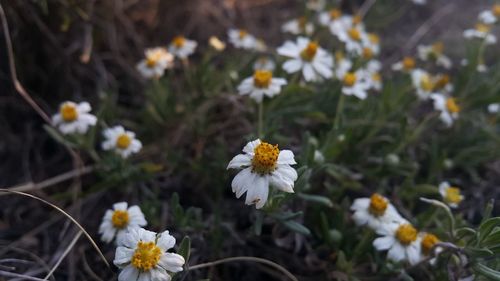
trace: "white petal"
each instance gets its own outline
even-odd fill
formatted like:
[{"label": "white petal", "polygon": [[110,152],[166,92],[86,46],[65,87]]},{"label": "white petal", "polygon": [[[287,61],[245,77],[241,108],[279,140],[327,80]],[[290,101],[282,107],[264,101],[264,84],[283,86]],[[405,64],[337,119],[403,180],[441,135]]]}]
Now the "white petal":
[{"label": "white petal", "polygon": [[275,171],[275,172],[279,172],[283,178],[285,178],[293,182],[297,180],[298,176],[296,170],[292,167],[286,164],[278,164],[277,168]]},{"label": "white petal", "polygon": [[174,247],[176,240],[173,236],[169,234],[169,231],[165,231],[161,233],[160,234],[157,241],[157,246],[166,251]]},{"label": "white petal", "polygon": [[395,240],[393,236],[386,236],[384,237],[380,237],[376,239],[373,241],[373,245],[377,250],[381,251],[389,249],[395,244]]},{"label": "white petal", "polygon": [[297,59],[287,60],[283,65],[283,69],[288,73],[294,73],[298,71],[303,67],[303,63],[301,60]]},{"label": "white petal", "polygon": [[297,164],[294,159],[294,155],[292,151],[288,150],[283,150],[281,151],[280,151],[277,162],[277,164],[288,164],[290,165]]},{"label": "white petal", "polygon": [[132,257],[135,251],[136,250],[124,247],[117,247],[115,254],[115,257],[113,263],[118,266],[120,267],[125,265],[131,262]]},{"label": "white petal", "polygon": [[269,187],[269,180],[267,176],[262,176],[253,174],[253,179],[251,185],[247,192],[245,204],[250,205],[255,204],[257,209],[259,209],[263,207],[267,201],[268,197]]},{"label": "white petal", "polygon": [[405,257],[405,249],[402,245],[398,243],[394,243],[392,247],[388,252],[388,254],[387,256],[389,259],[397,262],[403,260]]},{"label": "white petal", "polygon": [[253,176],[251,172],[251,168],[246,168],[239,172],[235,177],[232,182],[232,190],[235,194],[236,192],[236,197],[239,198],[246,192],[251,185],[252,184]]},{"label": "white petal", "polygon": [[306,63],[303,67],[302,72],[305,80],[309,82],[310,81],[315,81],[316,79],[316,75],[311,65],[312,64]]},{"label": "white petal", "polygon": [[246,144],[244,148],[243,147],[243,152],[250,154],[253,154],[256,147],[261,144],[261,140],[260,139],[256,139],[256,140],[250,142]]},{"label": "white petal", "polygon": [[173,253],[165,253],[165,254],[161,256],[159,263],[160,266],[170,272],[179,272],[183,270],[183,266],[185,262],[184,258],[180,255]]},{"label": "white petal", "polygon": [[120,273],[118,277],[118,281],[129,281],[133,280],[133,281],[137,280],[139,275],[139,271],[134,267],[131,265],[127,266],[120,272]]},{"label": "white petal", "polygon": [[115,210],[119,210],[126,211],[127,209],[128,204],[125,202],[121,202],[113,204],[113,209]]},{"label": "white petal", "polygon": [[284,176],[278,171],[280,170],[276,170],[275,172],[271,174],[270,180],[270,184],[282,191],[290,193],[293,193],[294,182],[287,177],[286,175]]}]

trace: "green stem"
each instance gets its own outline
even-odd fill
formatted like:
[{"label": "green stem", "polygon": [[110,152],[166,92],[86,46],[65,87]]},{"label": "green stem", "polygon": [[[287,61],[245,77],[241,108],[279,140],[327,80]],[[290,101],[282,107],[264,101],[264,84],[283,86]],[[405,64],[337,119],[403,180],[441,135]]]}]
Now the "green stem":
[{"label": "green stem", "polygon": [[339,129],[340,123],[341,113],[343,109],[345,96],[343,93],[340,93],[340,95],[337,106],[334,123],[334,129],[335,131]]},{"label": "green stem", "polygon": [[263,138],[264,137],[263,130],[263,110],[264,112],[263,105],[263,101],[259,103],[258,104],[258,136],[259,138]]}]

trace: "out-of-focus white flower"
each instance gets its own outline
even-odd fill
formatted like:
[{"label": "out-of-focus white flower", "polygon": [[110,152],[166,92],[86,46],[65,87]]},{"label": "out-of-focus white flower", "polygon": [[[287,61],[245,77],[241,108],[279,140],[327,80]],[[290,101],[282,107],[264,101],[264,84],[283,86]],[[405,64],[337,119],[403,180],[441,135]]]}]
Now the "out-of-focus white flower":
[{"label": "out-of-focus white flower", "polygon": [[373,33],[368,33],[367,35],[362,38],[362,52],[361,54],[363,58],[369,60],[376,56],[380,53],[380,40],[379,36]]},{"label": "out-of-focus white flower", "polygon": [[478,19],[479,17],[479,21],[483,23],[488,25],[495,24],[500,16],[500,4],[494,4],[490,10],[486,10],[480,13]]},{"label": "out-of-focus white flower", "polygon": [[338,52],[335,52],[335,64],[334,62],[335,67],[334,69],[335,73],[335,77],[340,80],[342,80],[346,74],[348,72],[349,72],[352,67],[352,61],[346,58],[345,58],[344,54],[340,51],[336,51]]},{"label": "out-of-focus white flower", "polygon": [[429,73],[424,70],[420,69],[416,69],[411,72],[412,82],[414,87],[415,87],[417,95],[420,100],[427,100],[433,92],[434,88],[434,84],[433,77]]},{"label": "out-of-focus white flower", "polygon": [[122,270],[118,277],[118,281],[132,281],[130,280],[146,281],[171,280],[171,273],[182,272],[185,261],[183,257],[178,254],[167,252],[174,247],[176,242],[174,237],[169,234],[169,230],[161,233],[157,233],[140,228],[134,228],[124,235],[123,238],[117,241],[118,243],[113,263]]},{"label": "out-of-focus white flower", "polygon": [[311,35],[314,31],[314,26],[310,21],[309,23],[305,17],[300,17],[296,19],[293,19],[284,23],[281,28],[282,32],[290,33],[296,35],[302,34]]},{"label": "out-of-focus white flower", "polygon": [[384,235],[374,240],[373,245],[378,251],[388,250],[387,258],[396,262],[407,260],[412,265],[417,264],[421,259],[421,242],[418,235],[418,231],[409,223],[403,220],[402,221],[393,223],[383,224],[377,231],[378,235]]},{"label": "out-of-focus white flower", "polygon": [[272,72],[268,70],[256,70],[253,76],[248,78],[244,79],[238,87],[239,95],[248,95],[258,103],[262,102],[265,95],[270,98],[280,93],[281,91],[281,87],[287,83],[286,79],[280,78],[273,78]]},{"label": "out-of-focus white flower", "polygon": [[320,164],[324,163],[325,159],[325,158],[322,152],[318,150],[315,150],[314,153],[313,159],[316,163]]},{"label": "out-of-focus white flower", "polygon": [[392,70],[397,71],[401,71],[409,73],[410,72],[414,70],[416,65],[416,62],[414,58],[407,56],[400,61],[392,65]]},{"label": "out-of-focus white flower", "polygon": [[197,42],[186,38],[183,36],[176,36],[172,41],[169,46],[168,48],[169,52],[178,57],[182,59],[185,59],[192,54],[193,54],[197,46]]},{"label": "out-of-focus white flower", "polygon": [[140,208],[136,205],[128,207],[128,205],[126,202],[114,203],[112,209],[106,211],[101,224],[99,228],[99,234],[101,234],[101,240],[108,243],[112,241],[116,236],[116,241],[122,239],[123,235],[131,229],[144,226],[148,223],[147,222]]},{"label": "out-of-focus white flower", "polygon": [[454,120],[458,119],[460,110],[460,108],[457,104],[455,99],[451,97],[447,97],[442,94],[435,93],[430,95],[434,105],[434,109],[440,111],[440,118],[445,124],[445,125],[449,127],[453,125]]},{"label": "out-of-focus white flower", "polygon": [[474,29],[468,29],[463,32],[463,36],[467,39],[473,39],[475,38],[484,40],[486,44],[495,44],[497,40],[496,36],[492,34],[491,35],[491,30],[492,26],[482,23],[477,23]]},{"label": "out-of-focus white flower", "polygon": [[379,92],[382,88],[382,78],[379,71],[381,70],[381,63],[376,60],[372,60],[367,63],[366,67],[359,70],[358,70],[360,74],[362,80],[364,80],[368,85],[368,89],[373,89]]},{"label": "out-of-focus white flower", "polygon": [[[340,25],[344,23],[341,21],[342,13],[340,9],[335,8],[328,11],[326,11],[319,14],[318,19],[319,23],[323,26]],[[340,30],[340,26],[336,28],[334,28],[335,32],[336,30]]]},{"label": "out-of-focus white flower", "polygon": [[364,43],[370,39],[366,39],[367,35],[363,29],[359,25],[355,25],[350,27],[342,29],[337,36],[341,42],[345,43],[345,47],[348,52],[359,56],[363,54]]},{"label": "out-of-focus white flower", "polygon": [[484,73],[488,71],[488,67],[483,63],[481,63],[477,65],[476,70],[476,71],[480,73]]},{"label": "out-of-focus white flower", "polygon": [[248,31],[241,29],[230,29],[228,32],[229,42],[234,45],[233,46],[237,48],[249,49],[256,49],[257,47],[257,39],[252,35],[248,33]]},{"label": "out-of-focus white flower", "polygon": [[59,108],[59,113],[53,115],[52,119],[53,125],[57,127],[61,133],[65,134],[69,134],[76,133],[83,134],[87,132],[90,126],[94,126],[97,122],[97,118],[93,115],[89,113],[91,110],[91,105],[87,102],[82,102],[78,104],[70,101],[66,101],[61,104]]},{"label": "out-of-focus white flower", "polygon": [[399,164],[400,162],[400,158],[397,154],[391,153],[387,155],[386,155],[385,159],[387,163],[394,166]]},{"label": "out-of-focus white flower", "polygon": [[257,39],[255,49],[256,51],[263,52],[267,51],[267,49],[268,49],[266,44],[264,40],[262,39]]},{"label": "out-of-focus white flower", "polygon": [[145,58],[138,63],[136,67],[143,77],[147,79],[151,79],[153,78],[157,79],[163,76],[165,69],[172,67],[174,58],[165,48],[160,47],[145,49]]},{"label": "out-of-focus white flower", "polygon": [[[420,233],[419,235],[419,239],[421,242],[421,249],[422,257],[426,257],[431,255],[434,254],[436,255],[443,251],[443,247],[434,247],[437,243],[441,242],[438,237],[431,233]],[[429,261],[431,264],[435,264],[436,260],[436,258],[434,258]]]},{"label": "out-of-focus white flower", "polygon": [[290,59],[283,64],[283,69],[289,73],[294,73],[301,70],[305,80],[308,81],[317,81],[323,78],[327,79],[333,77],[333,58],[323,49],[319,46],[317,42],[310,41],[310,39],[303,37],[298,37],[296,43],[291,41],[286,41],[282,46],[277,49],[278,54],[290,58]]},{"label": "out-of-focus white flower", "polygon": [[375,231],[384,225],[390,223],[397,222],[402,220],[402,218],[394,207],[389,201],[388,199],[379,194],[375,193],[369,198],[359,198],[354,201],[350,209],[354,212],[353,219],[358,226],[366,225]]},{"label": "out-of-focus white flower", "polygon": [[211,36],[209,39],[209,45],[217,51],[221,52],[222,51],[226,48],[226,45],[223,41],[218,38],[214,36]]},{"label": "out-of-focus white flower", "polygon": [[439,186],[439,192],[443,198],[444,202],[449,206],[452,208],[457,208],[461,201],[463,201],[464,197],[461,193],[460,189],[457,187],[453,187],[447,182],[442,182]]},{"label": "out-of-focus white flower", "polygon": [[135,133],[130,131],[126,131],[122,126],[116,126],[111,128],[105,129],[103,134],[106,140],[102,144],[102,148],[105,150],[113,150],[124,158],[128,158],[131,154],[139,152],[142,147],[142,143],[135,138]]},{"label": "out-of-focus white flower", "polygon": [[447,69],[451,68],[452,64],[451,59],[445,55],[444,54],[443,49],[444,51],[444,44],[441,42],[437,42],[431,45],[421,45],[417,47],[418,54],[420,59],[424,61],[432,60],[435,61],[438,66],[441,66]]},{"label": "out-of-focus white flower", "polygon": [[363,100],[367,97],[367,92],[370,86],[367,82],[362,79],[362,72],[359,71],[355,72],[347,72],[342,80],[343,87],[342,85],[342,93],[345,95],[351,96],[351,95]]},{"label": "out-of-focus white flower", "polygon": [[496,113],[500,112],[500,103],[491,103],[493,104],[489,104],[487,108],[488,112],[492,114],[496,114]]},{"label": "out-of-focus white flower", "polygon": [[325,8],[326,4],[326,0],[307,0],[306,7],[308,9],[315,11],[321,11]]},{"label": "out-of-focus white flower", "polygon": [[274,70],[276,66],[275,62],[270,58],[268,57],[260,57],[254,62],[253,69],[256,70],[263,70],[274,71]]},{"label": "out-of-focus white flower", "polygon": [[271,145],[258,139],[248,143],[243,149],[244,154],[240,154],[234,157],[228,165],[227,169],[242,169],[234,178],[232,182],[232,189],[238,199],[246,192],[246,197],[245,204],[250,205],[255,204],[257,209],[262,208],[267,201],[269,192],[269,184],[282,191],[289,193],[293,193],[294,182],[297,180],[297,173],[294,168],[290,166],[296,164],[293,152],[289,150],[284,150],[280,151],[277,145]]}]

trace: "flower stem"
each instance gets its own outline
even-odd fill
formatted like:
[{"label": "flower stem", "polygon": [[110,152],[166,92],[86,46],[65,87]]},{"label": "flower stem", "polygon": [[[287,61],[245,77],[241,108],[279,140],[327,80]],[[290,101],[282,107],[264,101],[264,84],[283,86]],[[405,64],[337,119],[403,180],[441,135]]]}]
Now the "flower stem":
[{"label": "flower stem", "polygon": [[345,95],[342,93],[340,93],[340,95],[337,106],[334,123],[334,130],[338,130],[340,125],[341,111],[342,113],[344,103]]},{"label": "flower stem", "polygon": [[258,103],[258,138],[262,138],[264,137],[263,130],[263,114],[264,109],[263,102],[259,102],[261,103]]}]

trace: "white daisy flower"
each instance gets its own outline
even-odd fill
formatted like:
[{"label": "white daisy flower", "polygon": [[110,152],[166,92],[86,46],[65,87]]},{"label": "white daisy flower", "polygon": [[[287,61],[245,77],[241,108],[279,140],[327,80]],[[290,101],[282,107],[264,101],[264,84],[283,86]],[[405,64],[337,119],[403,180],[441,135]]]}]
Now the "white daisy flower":
[{"label": "white daisy flower", "polygon": [[66,134],[76,133],[83,134],[87,132],[90,126],[96,125],[97,119],[94,115],[90,114],[91,108],[90,104],[87,102],[82,102],[78,104],[70,101],[66,101],[60,105],[59,109],[59,113],[53,115],[52,119],[53,125],[57,127],[61,133]]},{"label": "white daisy flower", "polygon": [[378,238],[373,241],[373,246],[380,251],[388,250],[388,259],[398,262],[406,260],[412,265],[417,264],[421,259],[421,243],[418,235],[418,231],[409,223],[403,220],[397,223],[393,223],[383,224],[377,231],[378,234],[384,236]]},{"label": "white daisy flower", "polygon": [[451,97],[447,97],[442,94],[435,93],[430,95],[430,96],[433,101],[434,109],[441,112],[439,118],[444,122],[446,126],[451,127],[453,124],[454,120],[458,119],[459,116],[460,108],[457,104],[455,99]]},{"label": "white daisy flower", "polygon": [[409,73],[410,72],[414,70],[416,65],[416,62],[414,58],[406,56],[400,61],[392,65],[392,70],[397,71],[401,71]]},{"label": "white daisy flower", "polygon": [[479,21],[482,23],[489,25],[495,24],[498,20],[498,17],[500,17],[500,4],[495,4],[490,10],[486,10],[480,13],[479,16]]},{"label": "white daisy flower", "polygon": [[286,80],[282,78],[273,78],[272,72],[267,70],[256,70],[253,76],[248,78],[244,79],[238,87],[239,95],[248,95],[257,102],[261,103],[265,95],[270,98],[271,98],[281,92],[281,87],[287,84]]},{"label": "white daisy flower", "polygon": [[355,212],[352,217],[356,224],[356,225],[361,226],[366,225],[375,231],[384,225],[388,223],[397,222],[403,220],[393,205],[389,201],[389,200],[379,194],[375,193],[369,198],[359,198],[354,201],[350,209]]},{"label": "white daisy flower", "polygon": [[492,114],[496,114],[496,113],[500,112],[500,103],[491,103],[493,104],[489,104],[487,108],[488,112]]},{"label": "white daisy flower", "polygon": [[112,241],[116,236],[116,241],[122,238],[130,229],[145,226],[147,222],[139,206],[130,206],[127,210],[128,204],[125,202],[122,202],[113,204],[113,209],[107,210],[102,220],[102,222],[99,228],[99,234],[101,234],[101,240],[108,243]]},{"label": "white daisy flower", "polygon": [[315,11],[321,11],[325,8],[326,4],[326,0],[307,0],[306,7],[307,9]]},{"label": "white daisy flower", "polygon": [[367,35],[363,29],[359,25],[355,25],[350,27],[342,29],[337,36],[341,42],[343,42],[347,51],[352,54],[359,56],[363,54],[363,50],[364,46],[362,42],[370,40],[366,39]]},{"label": "white daisy flower", "polygon": [[128,157],[132,154],[139,152],[142,147],[142,143],[135,138],[135,133],[130,131],[126,131],[122,126],[116,126],[111,128],[105,129],[103,134],[106,140],[102,144],[102,148],[105,150],[113,150],[124,158]]},{"label": "white daisy flower", "polygon": [[249,34],[246,30],[240,29],[230,29],[228,32],[229,42],[234,45],[233,46],[237,48],[248,49],[256,49],[257,47],[257,40],[253,35]]},{"label": "white daisy flower", "polygon": [[368,89],[373,89],[379,92],[382,88],[382,78],[380,74],[381,67],[381,63],[377,60],[372,60],[367,63],[366,67],[359,70],[362,81],[363,79],[368,85]]},{"label": "white daisy flower", "polygon": [[349,72],[353,65],[351,60],[347,59],[341,51],[337,51],[335,54],[335,64],[334,62],[335,67],[334,69],[335,73],[335,77],[340,80],[342,80],[346,74],[348,72]]},{"label": "white daisy flower", "polygon": [[420,100],[427,100],[433,92],[434,88],[434,83],[433,78],[429,73],[424,70],[420,69],[416,69],[411,72],[412,82],[414,87],[415,87],[417,95]]},{"label": "white daisy flower", "polygon": [[444,54],[443,49],[444,51],[444,44],[441,42],[437,42],[431,45],[419,45],[417,48],[418,55],[421,60],[426,61],[431,60],[435,61],[438,66],[441,66],[447,69],[450,69],[452,65],[452,62],[450,58],[445,55]]},{"label": "white daisy flower", "polygon": [[120,239],[118,243],[113,263],[122,270],[118,277],[118,281],[158,281],[160,280],[171,281],[171,273],[182,272],[185,261],[181,255],[167,252],[175,246],[176,241],[174,237],[169,234],[169,230],[161,233],[157,233],[140,228],[133,228]]},{"label": "white daisy flower", "polygon": [[477,23],[474,29],[468,29],[463,32],[463,36],[467,39],[482,39],[484,40],[486,44],[495,44],[497,40],[497,39],[495,35],[491,34],[491,30],[492,26],[482,23]]},{"label": "white daisy flower", "polygon": [[367,35],[362,38],[362,50],[361,54],[363,58],[369,60],[373,58],[375,56],[379,55],[380,51],[380,40],[379,36],[373,33],[368,33]]},{"label": "white daisy flower", "polygon": [[276,69],[276,65],[275,63],[271,58],[267,57],[260,57],[254,62],[253,69],[256,70],[263,70],[274,71],[275,67]]},{"label": "white daisy flower", "polygon": [[443,198],[444,202],[449,206],[452,208],[457,208],[461,201],[463,201],[464,197],[461,193],[460,189],[457,187],[453,187],[447,182],[442,182],[439,186],[439,192]]},{"label": "white daisy flower", "polygon": [[301,70],[305,80],[308,81],[317,81],[323,78],[327,79],[332,77],[333,73],[332,69],[333,65],[333,60],[331,56],[315,42],[310,41],[308,38],[302,37],[298,37],[296,43],[287,40],[282,46],[277,49],[278,54],[290,58],[290,59],[283,64],[283,69],[289,73],[294,73]]},{"label": "white daisy flower", "polygon": [[341,90],[344,95],[355,96],[360,99],[364,100],[367,96],[367,92],[370,86],[366,81],[362,79],[363,74],[360,70],[356,72],[347,72],[342,80],[343,85]]},{"label": "white daisy flower", "polygon": [[168,48],[169,52],[178,57],[181,59],[185,59],[192,54],[193,54],[197,46],[197,42],[192,40],[190,40],[182,36],[176,36],[172,41],[169,46]]},{"label": "white daisy flower", "polygon": [[[318,19],[319,23],[323,26],[329,26],[333,24],[344,24],[341,20],[342,14],[341,10],[339,9],[334,8],[329,11],[320,13],[318,17]],[[338,30],[336,27],[334,30]],[[337,22],[337,23],[334,22],[338,21]]]},{"label": "white daisy flower", "polygon": [[153,78],[157,79],[163,76],[165,69],[169,68],[173,66],[173,61],[174,57],[164,48],[160,47],[145,49],[145,58],[138,63],[136,67],[143,77],[147,79],[151,79]]},{"label": "white daisy flower", "polygon": [[[419,239],[421,242],[421,251],[422,257],[426,257],[432,255],[432,254],[437,255],[444,250],[443,249],[442,247],[434,247],[437,243],[441,242],[438,237],[431,233],[420,233],[419,235]],[[438,258],[432,258],[429,262],[434,265],[436,263],[437,259]]]},{"label": "white daisy flower", "polygon": [[293,152],[289,150],[284,150],[280,151],[277,145],[272,145],[258,139],[248,143],[243,149],[244,154],[240,154],[234,157],[228,165],[227,169],[242,169],[234,178],[232,182],[232,189],[238,199],[246,192],[246,197],[245,204],[250,205],[255,204],[257,209],[262,208],[268,200],[269,184],[284,192],[293,193],[294,182],[297,180],[298,175],[294,168],[290,166],[296,164]]},{"label": "white daisy flower", "polygon": [[286,33],[290,33],[294,35],[305,34],[307,35],[311,35],[314,31],[314,26],[311,22],[307,22],[307,19],[304,17],[299,17],[299,18],[288,21],[283,24],[281,28],[281,31]]}]

